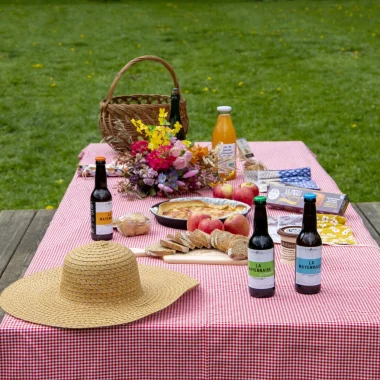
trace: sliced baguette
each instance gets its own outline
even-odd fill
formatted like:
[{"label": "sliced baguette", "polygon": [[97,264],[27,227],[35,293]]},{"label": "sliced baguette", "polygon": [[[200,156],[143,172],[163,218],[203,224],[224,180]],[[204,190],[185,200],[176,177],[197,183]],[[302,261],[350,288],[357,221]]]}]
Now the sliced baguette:
[{"label": "sliced baguette", "polygon": [[211,247],[211,239],[210,235],[198,229],[197,228],[194,232],[194,233],[199,239],[202,243],[202,245],[206,248],[210,249]]},{"label": "sliced baguette", "polygon": [[183,245],[187,246],[192,250],[196,248],[195,244],[191,241],[188,235],[184,232],[177,232],[179,233],[181,238],[186,244]]},{"label": "sliced baguette", "polygon": [[230,244],[227,253],[229,257],[235,260],[244,260],[248,258],[248,240],[250,240],[246,237],[241,238],[233,240]]},{"label": "sliced baguette", "polygon": [[160,242],[161,245],[166,248],[173,249],[179,252],[185,253],[189,252],[189,248],[170,240],[165,240],[161,239]]},{"label": "sliced baguette", "polygon": [[186,234],[191,242],[195,245],[196,248],[201,248],[203,247],[203,243],[202,242],[194,232],[188,231],[187,230]]},{"label": "sliced baguette", "polygon": [[166,248],[161,245],[157,243],[146,247],[145,250],[145,251],[148,255],[160,257],[168,255],[172,255],[176,252],[175,250]]}]

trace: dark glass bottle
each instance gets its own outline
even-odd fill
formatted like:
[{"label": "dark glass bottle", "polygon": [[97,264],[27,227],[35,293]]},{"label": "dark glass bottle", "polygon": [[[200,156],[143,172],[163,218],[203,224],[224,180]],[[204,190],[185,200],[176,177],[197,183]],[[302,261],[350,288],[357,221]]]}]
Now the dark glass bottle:
[{"label": "dark glass bottle", "polygon": [[105,157],[96,157],[95,187],[92,193],[90,202],[91,206],[91,236],[93,240],[111,240],[113,236],[112,213],[112,196],[107,187],[106,166],[106,161]]},{"label": "dark glass bottle", "polygon": [[[173,88],[171,98],[170,119],[170,129],[174,128],[175,123],[178,122],[182,125],[180,114],[180,96],[179,89],[177,88]],[[186,135],[183,128],[181,128],[181,129],[176,135],[176,137],[180,140],[184,140],[186,137]]]},{"label": "dark glass bottle", "polygon": [[302,229],[296,241],[295,284],[295,288],[297,292],[304,294],[315,294],[320,292],[321,288],[321,270],[322,248],[322,241],[317,229],[316,204],[316,195],[312,193],[306,193],[304,196],[304,203],[303,224]]},{"label": "dark glass bottle", "polygon": [[273,241],[268,232],[268,224],[266,208],[266,198],[263,196],[258,196],[254,198],[255,203],[254,218],[254,230],[248,244],[248,254],[249,292],[252,297],[261,298],[273,297],[275,293],[275,281],[274,258],[274,246]]}]

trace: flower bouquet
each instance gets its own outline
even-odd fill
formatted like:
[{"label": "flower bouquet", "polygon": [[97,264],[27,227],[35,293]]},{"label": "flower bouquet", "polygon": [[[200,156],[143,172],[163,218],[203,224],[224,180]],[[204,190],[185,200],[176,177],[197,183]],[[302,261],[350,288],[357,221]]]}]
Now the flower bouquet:
[{"label": "flower bouquet", "polygon": [[118,184],[118,191],[128,195],[140,198],[157,195],[168,197],[176,196],[183,192],[196,192],[202,188],[209,187],[233,175],[233,173],[226,173],[226,178],[222,179],[218,174],[217,165],[221,144],[213,149],[194,145],[188,140],[180,140],[175,137],[182,127],[178,122],[171,128],[166,119],[167,113],[164,109],[160,109],[158,126],[146,125],[140,120],[130,120],[136,129],[143,137],[138,141],[134,142],[130,139],[129,150],[119,155],[117,163],[123,165],[126,179]]}]

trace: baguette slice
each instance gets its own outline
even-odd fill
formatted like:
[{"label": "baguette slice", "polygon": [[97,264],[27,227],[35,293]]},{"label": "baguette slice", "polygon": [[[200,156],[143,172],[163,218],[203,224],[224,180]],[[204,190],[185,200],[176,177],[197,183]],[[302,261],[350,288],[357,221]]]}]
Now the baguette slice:
[{"label": "baguette slice", "polygon": [[160,242],[161,245],[166,248],[173,249],[179,252],[186,253],[189,251],[189,248],[175,242],[169,240],[165,240],[161,239]]},{"label": "baguette slice", "polygon": [[184,243],[186,243],[182,245],[188,246],[191,250],[192,250],[196,248],[195,244],[191,241],[188,235],[184,232],[178,232],[175,234],[179,234],[179,235]]},{"label": "baguette slice", "polygon": [[199,239],[202,243],[202,245],[206,248],[210,249],[211,247],[211,239],[210,235],[198,229],[197,228],[194,232],[194,233]]},{"label": "baguette slice", "polygon": [[191,242],[195,245],[196,248],[201,248],[203,247],[203,243],[202,242],[194,232],[188,231],[187,230],[186,234]]},{"label": "baguette slice", "polygon": [[166,248],[161,245],[157,243],[146,247],[145,250],[145,251],[148,255],[160,257],[168,255],[171,255],[175,253],[175,250]]},{"label": "baguette slice", "polygon": [[181,232],[177,232],[173,235],[174,234],[169,234],[167,235],[167,239],[174,241],[174,242],[189,248],[190,249],[194,249],[195,247],[195,246],[190,240],[183,237]]},{"label": "baguette slice", "polygon": [[228,256],[234,260],[244,260],[248,258],[248,240],[250,240],[246,237],[238,239],[236,239],[230,243],[228,251]]}]

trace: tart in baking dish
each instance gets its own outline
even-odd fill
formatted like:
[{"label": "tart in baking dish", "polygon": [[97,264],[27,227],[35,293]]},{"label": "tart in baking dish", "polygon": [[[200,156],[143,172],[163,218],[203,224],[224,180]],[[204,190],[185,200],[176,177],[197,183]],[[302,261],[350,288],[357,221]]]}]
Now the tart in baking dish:
[{"label": "tart in baking dish", "polygon": [[216,219],[223,218],[233,213],[239,213],[246,209],[246,207],[242,205],[238,205],[234,206],[229,204],[220,205],[216,205],[208,203],[203,202],[199,200],[193,200],[189,201],[177,201],[166,202],[159,205],[157,214],[163,216],[176,219],[187,219],[191,211],[192,212],[197,212],[210,215],[212,218]]}]

